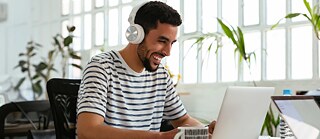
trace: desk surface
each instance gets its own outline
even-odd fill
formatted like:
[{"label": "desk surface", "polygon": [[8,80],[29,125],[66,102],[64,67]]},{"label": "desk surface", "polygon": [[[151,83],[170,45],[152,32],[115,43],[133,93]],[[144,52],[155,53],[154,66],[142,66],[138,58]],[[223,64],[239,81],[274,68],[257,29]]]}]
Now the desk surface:
[{"label": "desk surface", "polygon": [[259,138],[257,139],[280,139],[280,137],[276,137],[264,136],[259,136]]},{"label": "desk surface", "polygon": [[[27,135],[29,130],[33,130],[35,128],[29,123],[6,123],[5,126],[4,132],[4,136],[25,136]],[[54,129],[54,124],[55,123],[51,122],[50,121],[48,129],[49,128],[50,129]],[[36,126],[38,126],[38,123],[35,123]]]}]

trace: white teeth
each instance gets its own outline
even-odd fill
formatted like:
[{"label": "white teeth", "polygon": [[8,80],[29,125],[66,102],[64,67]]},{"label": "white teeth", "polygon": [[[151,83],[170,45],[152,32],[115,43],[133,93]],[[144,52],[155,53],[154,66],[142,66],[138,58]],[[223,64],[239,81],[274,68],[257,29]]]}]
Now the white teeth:
[{"label": "white teeth", "polygon": [[161,58],[159,57],[154,56],[155,59],[157,60],[161,60]]}]

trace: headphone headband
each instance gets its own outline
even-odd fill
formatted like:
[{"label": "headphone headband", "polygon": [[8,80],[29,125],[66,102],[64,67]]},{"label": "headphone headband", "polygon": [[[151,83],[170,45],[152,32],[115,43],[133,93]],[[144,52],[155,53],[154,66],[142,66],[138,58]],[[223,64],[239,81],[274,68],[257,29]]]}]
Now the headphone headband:
[{"label": "headphone headband", "polygon": [[[127,29],[125,35],[128,41],[133,44],[138,44],[142,42],[144,38],[145,34],[144,35],[144,30],[142,26],[138,24],[135,24],[134,21],[138,10],[144,5],[148,2],[152,1],[150,0],[145,0],[141,2],[140,1],[139,5],[134,7],[130,13],[128,20],[128,21],[130,24],[130,25]],[[163,1],[167,1],[165,0],[160,0]]]},{"label": "headphone headband", "polygon": [[129,23],[132,24],[136,24],[134,22],[137,11],[144,5],[148,2],[150,1],[143,1],[145,2],[140,2],[142,3],[138,4],[138,6],[135,6],[130,13],[128,20]]}]

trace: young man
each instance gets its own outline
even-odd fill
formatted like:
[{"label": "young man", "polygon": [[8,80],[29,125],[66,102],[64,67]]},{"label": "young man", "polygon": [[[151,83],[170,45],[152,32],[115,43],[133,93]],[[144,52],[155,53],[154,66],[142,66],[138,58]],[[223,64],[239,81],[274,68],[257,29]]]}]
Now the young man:
[{"label": "young man", "polygon": [[[163,58],[170,55],[170,51],[173,44],[177,38],[178,26],[182,23],[181,18],[177,11],[162,2],[151,1],[143,4],[139,8],[134,8],[129,17],[129,21],[131,25],[128,29],[128,36],[129,44],[122,50],[108,52],[94,56],[88,64],[84,71],[79,93],[77,109],[78,110],[77,133],[79,139],[100,139],[172,139],[177,132],[177,129],[166,132],[159,132],[162,119],[170,120],[174,127],[185,126],[204,126],[199,122],[188,115],[183,105],[176,92],[172,81],[167,71],[160,62]],[[209,125],[211,134],[215,123],[213,122]],[[139,36],[142,40],[136,40]],[[140,26],[143,28],[136,27],[136,25]]]}]

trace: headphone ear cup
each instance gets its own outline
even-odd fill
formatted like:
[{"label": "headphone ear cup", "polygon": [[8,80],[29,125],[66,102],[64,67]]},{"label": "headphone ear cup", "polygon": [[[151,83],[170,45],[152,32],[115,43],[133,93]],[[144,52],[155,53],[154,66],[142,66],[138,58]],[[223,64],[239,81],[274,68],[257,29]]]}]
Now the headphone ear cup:
[{"label": "headphone ear cup", "polygon": [[144,38],[145,35],[144,32],[143,28],[140,25],[136,24],[131,24],[127,29],[125,35],[128,41],[133,44],[138,44],[142,42]]}]

